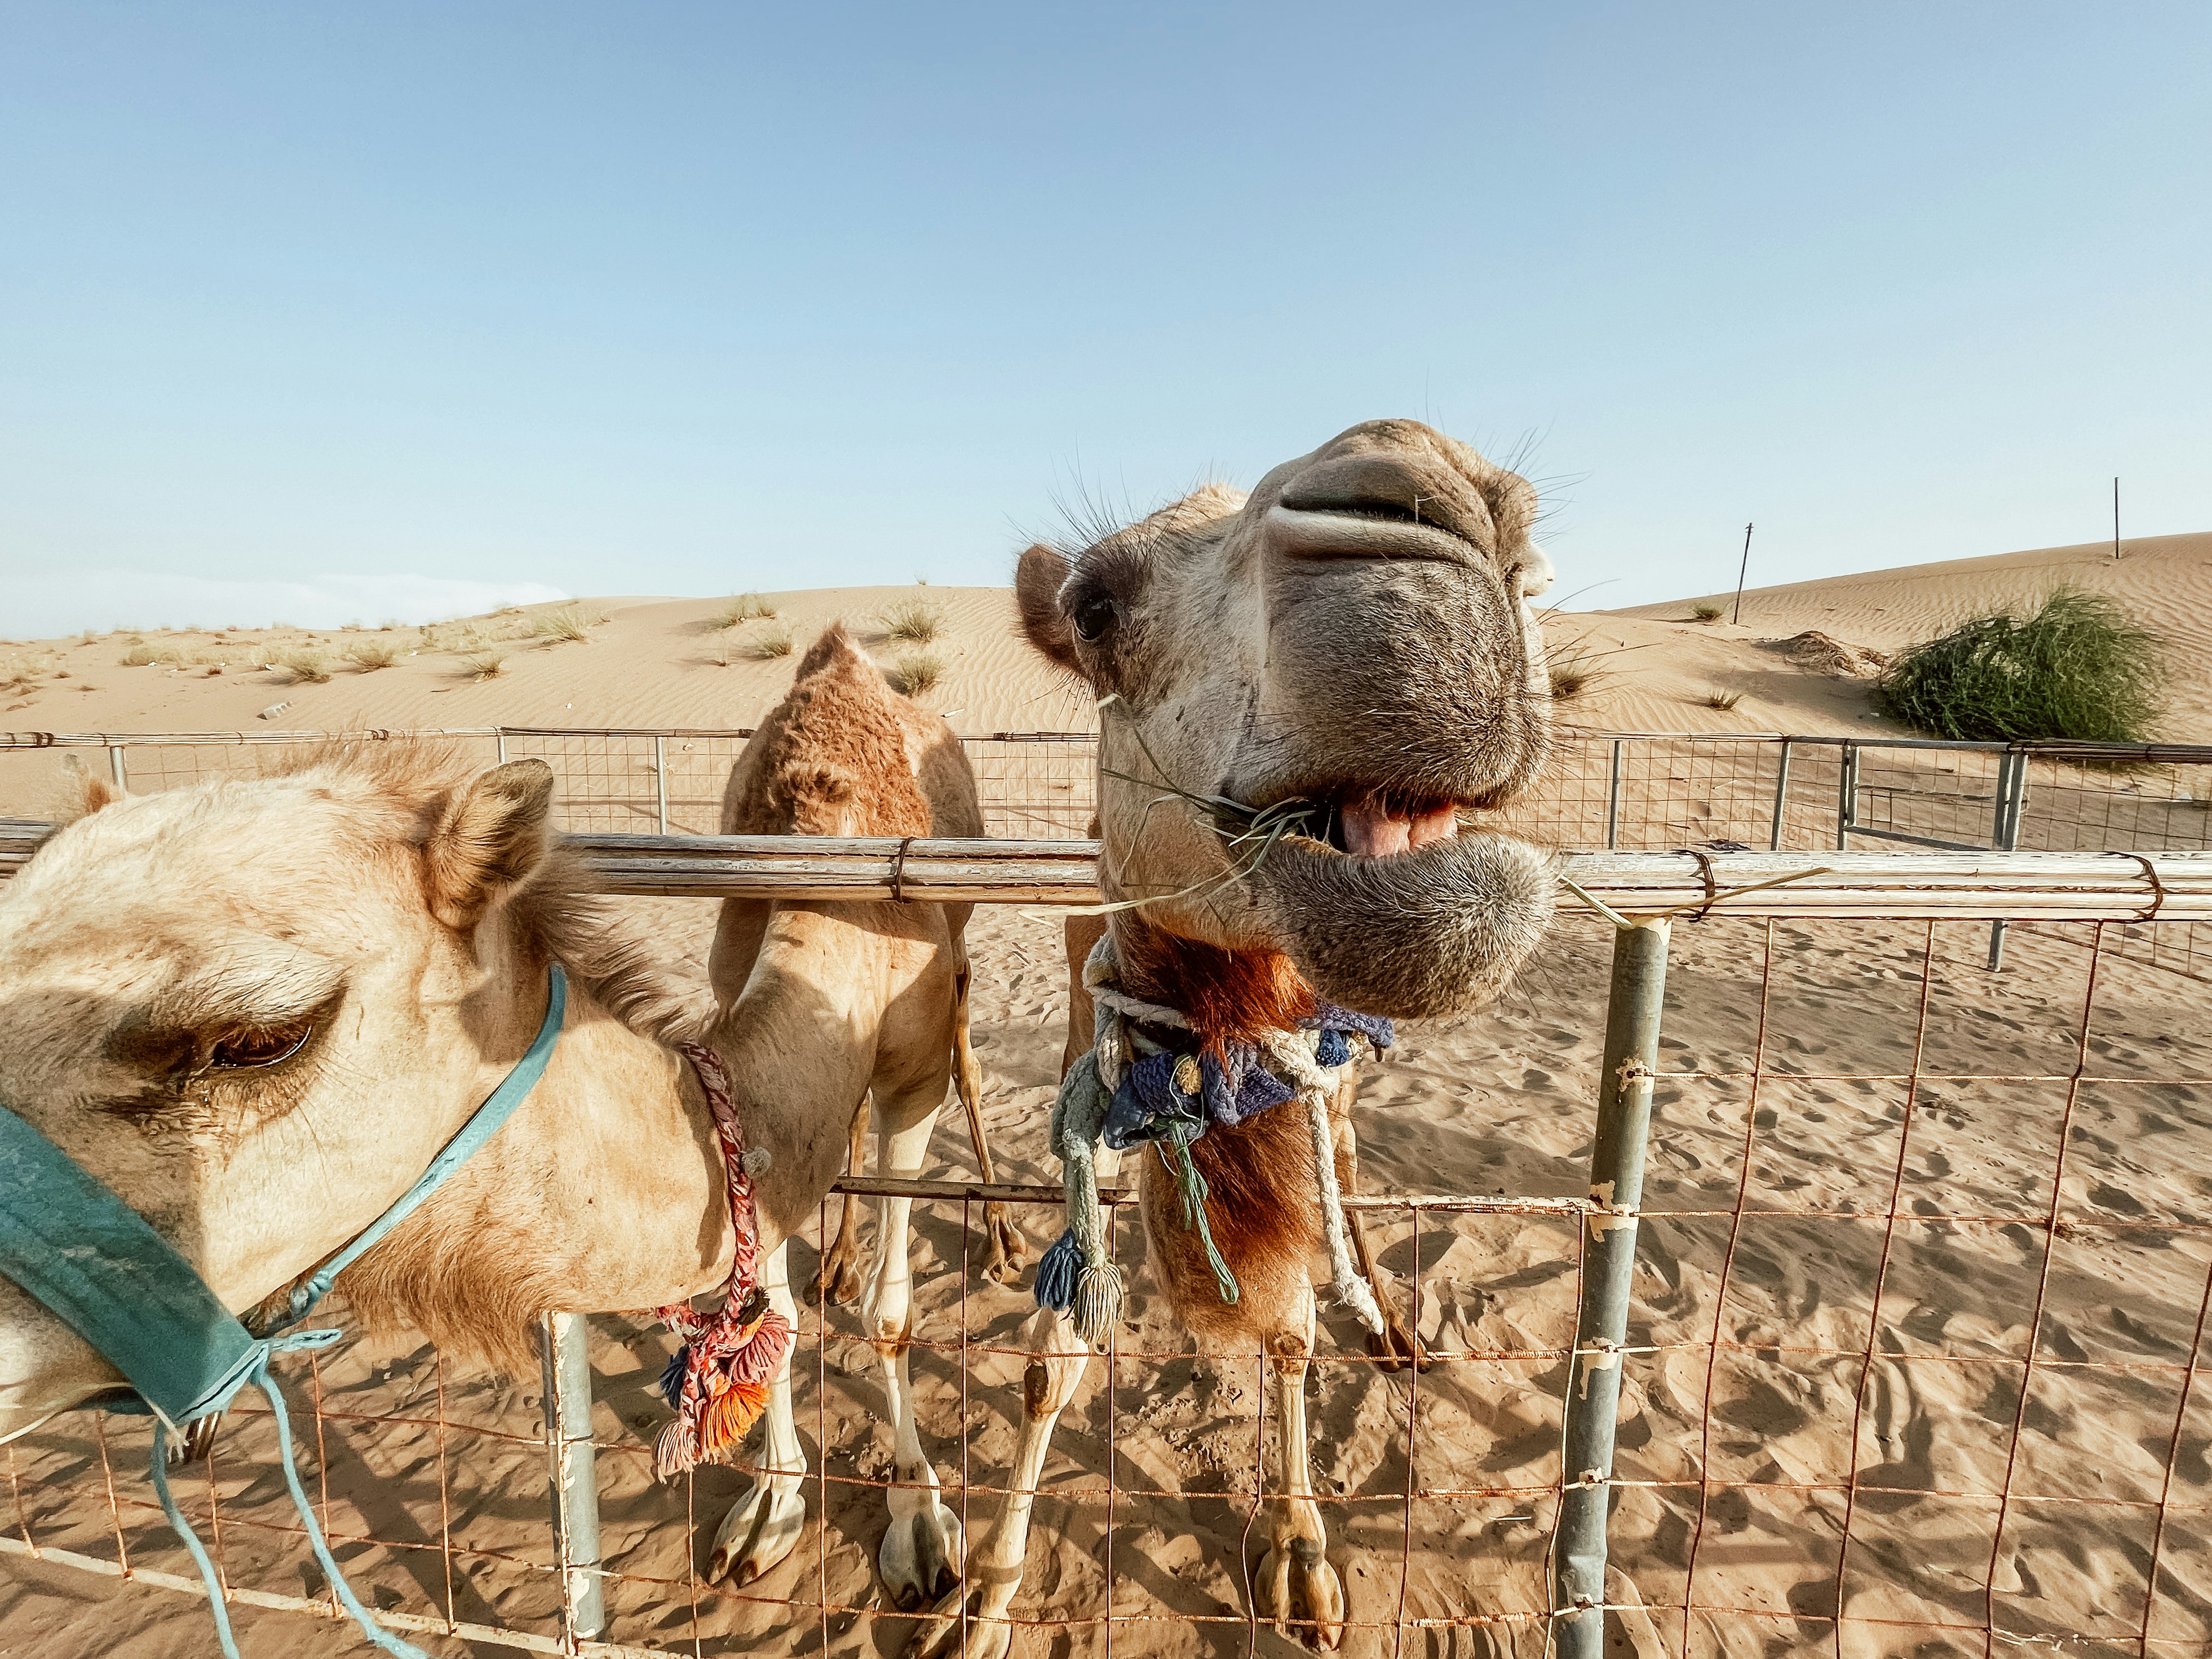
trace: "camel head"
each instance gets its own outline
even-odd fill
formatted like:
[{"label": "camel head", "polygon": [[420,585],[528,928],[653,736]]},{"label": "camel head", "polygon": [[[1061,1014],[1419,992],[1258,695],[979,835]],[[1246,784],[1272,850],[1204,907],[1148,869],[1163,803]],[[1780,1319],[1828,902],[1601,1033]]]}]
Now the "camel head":
[{"label": "camel head", "polygon": [[[474,776],[441,757],[374,745],[313,760],[289,775],[118,799],[94,785],[86,814],[62,830],[0,893],[0,1100],[149,1220],[234,1311],[250,1308],[317,1265],[399,1197],[527,1045],[545,1008],[545,959],[507,916],[549,855],[550,769],[521,761]],[[108,1364],[15,1285],[0,1279],[0,1440],[120,1382]]]},{"label": "camel head", "polygon": [[1025,632],[1035,647],[1086,683],[1102,701],[1099,790],[1103,881],[1110,899],[1139,900],[1151,925],[1226,950],[1281,950],[1324,997],[1370,1013],[1416,1018],[1480,1006],[1504,987],[1541,933],[1551,911],[1553,876],[1546,858],[1523,843],[1462,824],[1527,786],[1546,754],[1550,699],[1539,631],[1526,603],[1551,585],[1551,567],[1530,540],[1536,497],[1527,482],[1420,422],[1382,420],[1360,425],[1267,474],[1249,495],[1210,485],[1072,554],[1034,545],[1020,557],[1016,591]]}]

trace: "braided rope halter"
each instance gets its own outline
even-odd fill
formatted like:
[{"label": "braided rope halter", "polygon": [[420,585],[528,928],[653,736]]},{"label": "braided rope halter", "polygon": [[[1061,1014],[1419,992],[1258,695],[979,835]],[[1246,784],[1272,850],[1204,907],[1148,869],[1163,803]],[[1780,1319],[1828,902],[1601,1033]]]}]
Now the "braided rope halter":
[{"label": "braided rope halter", "polygon": [[1150,1140],[1179,1187],[1184,1226],[1198,1233],[1224,1304],[1239,1300],[1236,1278],[1213,1242],[1204,1209],[1208,1187],[1192,1161],[1189,1147],[1212,1123],[1231,1124],[1289,1100],[1302,1105],[1308,1126],[1334,1296],[1371,1332],[1380,1334],[1385,1324],[1371,1286],[1351,1261],[1328,1105],[1358,1059],[1393,1042],[1390,1023],[1323,1004],[1310,1024],[1264,1033],[1254,1045],[1234,1045],[1231,1078],[1212,1059],[1173,1049],[1140,1028],[1191,1031],[1190,1021],[1180,1011],[1135,997],[1119,988],[1119,964],[1109,935],[1097,941],[1082,970],[1094,1004],[1094,1044],[1069,1068],[1054,1107],[1050,1144],[1062,1164],[1067,1228],[1041,1260],[1034,1282],[1036,1303],[1069,1314],[1078,1334],[1095,1346],[1104,1344],[1126,1299],[1122,1275],[1108,1256],[1097,1191],[1095,1158],[1101,1139],[1118,1151]]}]

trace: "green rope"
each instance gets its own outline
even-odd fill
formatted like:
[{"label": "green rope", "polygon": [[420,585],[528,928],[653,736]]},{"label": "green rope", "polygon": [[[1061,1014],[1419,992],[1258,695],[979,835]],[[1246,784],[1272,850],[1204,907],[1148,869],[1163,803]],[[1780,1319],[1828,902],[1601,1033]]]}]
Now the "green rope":
[{"label": "green rope", "polygon": [[[1194,1230],[1200,1235],[1223,1303],[1234,1305],[1240,1300],[1240,1287],[1212,1239],[1204,1206],[1210,1189],[1203,1176],[1197,1171],[1188,1147],[1195,1136],[1195,1126],[1172,1125],[1163,1145],[1163,1161],[1176,1177],[1182,1201],[1182,1221],[1187,1231]],[[1169,1159],[1164,1147],[1173,1146],[1176,1158]]]}]

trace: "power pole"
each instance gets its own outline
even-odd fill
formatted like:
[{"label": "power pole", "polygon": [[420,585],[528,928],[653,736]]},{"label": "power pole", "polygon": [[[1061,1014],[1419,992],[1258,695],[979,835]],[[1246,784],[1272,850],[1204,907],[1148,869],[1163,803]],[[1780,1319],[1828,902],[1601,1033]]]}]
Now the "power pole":
[{"label": "power pole", "polygon": [[1740,625],[1741,597],[1747,570],[1748,554],[1753,526],[1750,523],[1747,523],[1742,556],[1732,617],[1732,625]]},{"label": "power pole", "polygon": [[2119,489],[2119,479],[2116,476],[2113,481],[2113,558],[2116,562],[2121,560]]}]

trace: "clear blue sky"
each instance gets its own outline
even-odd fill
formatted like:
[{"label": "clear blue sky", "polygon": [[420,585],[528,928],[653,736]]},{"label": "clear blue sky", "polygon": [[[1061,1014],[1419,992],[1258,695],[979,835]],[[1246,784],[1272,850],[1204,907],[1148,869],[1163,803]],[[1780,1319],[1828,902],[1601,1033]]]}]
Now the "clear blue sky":
[{"label": "clear blue sky", "polygon": [[1076,495],[1147,506],[1211,472],[1243,483],[1361,417],[1413,413],[1527,463],[1555,502],[1550,549],[1582,605],[1637,603],[1728,584],[1745,520],[1758,520],[1754,582],[2094,538],[2107,532],[2109,478],[2123,475],[2130,535],[2212,527],[2212,7],[2125,4],[1058,6],[94,5],[0,5],[0,634],[181,614],[302,583],[369,618],[532,585],[574,592],[706,592],[879,580],[1004,581],[1012,550]]}]

